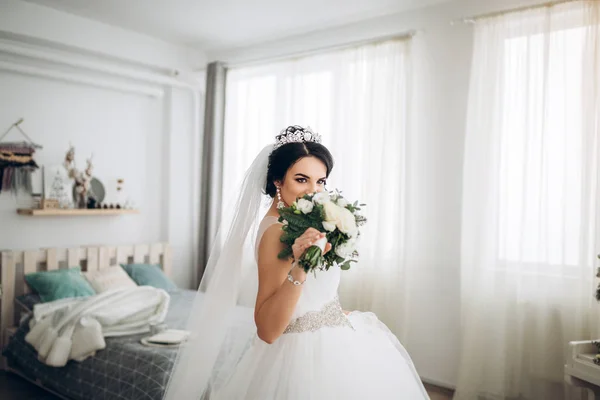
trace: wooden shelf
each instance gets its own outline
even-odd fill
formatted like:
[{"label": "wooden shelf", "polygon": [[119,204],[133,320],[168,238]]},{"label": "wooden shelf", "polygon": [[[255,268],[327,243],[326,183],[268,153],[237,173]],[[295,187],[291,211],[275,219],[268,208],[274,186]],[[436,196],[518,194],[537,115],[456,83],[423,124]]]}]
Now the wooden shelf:
[{"label": "wooden shelf", "polygon": [[139,210],[127,209],[18,209],[17,212],[19,215],[34,216],[88,216],[111,215],[139,214]]}]

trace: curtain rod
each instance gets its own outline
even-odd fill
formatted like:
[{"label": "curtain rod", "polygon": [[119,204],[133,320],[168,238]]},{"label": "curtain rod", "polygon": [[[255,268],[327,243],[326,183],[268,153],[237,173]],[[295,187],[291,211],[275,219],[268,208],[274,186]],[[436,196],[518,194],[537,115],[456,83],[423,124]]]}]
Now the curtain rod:
[{"label": "curtain rod", "polygon": [[275,56],[258,59],[252,59],[239,62],[225,63],[227,68],[258,65],[270,62],[274,62],[304,57],[321,54],[331,51],[343,50],[363,45],[374,44],[380,43],[393,40],[409,40],[422,30],[411,30],[404,33],[400,34],[379,37],[334,45],[320,47],[294,53],[288,53]]},{"label": "curtain rod", "polygon": [[457,19],[451,21],[451,25],[455,25],[460,23],[473,24],[477,22],[478,20],[496,17],[508,14],[544,8],[550,8],[561,4],[575,2],[580,2],[585,0],[554,0],[528,6],[524,6],[515,8],[478,15],[469,17],[465,17]]}]

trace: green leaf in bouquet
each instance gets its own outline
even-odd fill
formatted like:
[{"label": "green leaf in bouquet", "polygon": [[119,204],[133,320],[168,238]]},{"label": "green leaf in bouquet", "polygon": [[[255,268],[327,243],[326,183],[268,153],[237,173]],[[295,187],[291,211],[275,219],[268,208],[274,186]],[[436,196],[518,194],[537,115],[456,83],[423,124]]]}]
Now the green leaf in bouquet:
[{"label": "green leaf in bouquet", "polygon": [[366,224],[367,220],[364,216],[360,215],[355,215],[355,218],[357,226],[364,226],[362,225]]},{"label": "green leaf in bouquet", "polygon": [[342,270],[346,271],[350,269],[351,265],[350,267],[350,261],[344,263],[340,266],[341,270]]},{"label": "green leaf in bouquet", "polygon": [[293,256],[293,252],[291,248],[292,247],[286,247],[278,254],[278,258],[281,259],[288,259]]},{"label": "green leaf in bouquet", "polygon": [[302,196],[302,199],[309,200],[307,201],[312,201],[313,195],[311,194],[304,194],[306,195]]},{"label": "green leaf in bouquet", "polygon": [[280,240],[281,242],[287,244],[293,244],[295,240],[297,237],[297,235],[291,234],[289,232],[285,232],[281,235]]},{"label": "green leaf in bouquet", "polygon": [[307,219],[299,210],[298,212],[294,211],[289,211],[285,210],[287,211],[281,211],[281,213],[288,222],[288,225],[292,226],[292,227],[306,224]]}]

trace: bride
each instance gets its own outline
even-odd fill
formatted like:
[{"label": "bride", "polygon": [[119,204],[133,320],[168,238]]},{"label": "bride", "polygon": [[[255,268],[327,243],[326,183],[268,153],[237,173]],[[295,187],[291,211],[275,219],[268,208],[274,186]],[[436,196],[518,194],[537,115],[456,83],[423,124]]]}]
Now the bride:
[{"label": "bride", "polygon": [[[333,166],[332,154],[320,143],[320,135],[298,126],[290,126],[277,135],[275,144],[264,148],[247,172],[230,227],[221,250],[213,250],[187,326],[192,334],[186,345],[180,349],[165,395],[165,399],[250,399],[254,400],[389,399],[429,399],[409,355],[390,330],[371,313],[342,311],[337,295],[342,270],[336,268],[307,274],[291,260],[282,260],[277,257],[283,246],[279,239],[282,232],[276,208],[288,205],[304,194],[323,191]],[[293,259],[297,260],[307,248],[326,235],[311,227],[293,244]],[[250,287],[255,302],[253,310],[239,305],[241,297]],[[247,310],[252,310],[254,323],[250,335],[241,328]],[[263,218],[259,219],[260,207],[265,194],[273,199]],[[247,261],[244,256],[248,243],[254,243],[253,259]],[[253,284],[252,275],[258,276],[258,285]],[[329,251],[331,247],[328,243],[324,251]]]}]

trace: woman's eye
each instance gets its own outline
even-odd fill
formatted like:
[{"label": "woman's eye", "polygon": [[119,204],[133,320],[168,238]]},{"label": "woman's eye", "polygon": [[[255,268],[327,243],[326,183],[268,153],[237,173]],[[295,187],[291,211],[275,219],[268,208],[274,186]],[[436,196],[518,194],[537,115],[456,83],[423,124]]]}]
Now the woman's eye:
[{"label": "woman's eye", "polygon": [[306,179],[304,178],[299,178],[298,177],[297,182],[302,183],[306,183]]},{"label": "woman's eye", "polygon": [[321,185],[326,185],[326,181],[325,180],[321,180],[317,182]]}]

